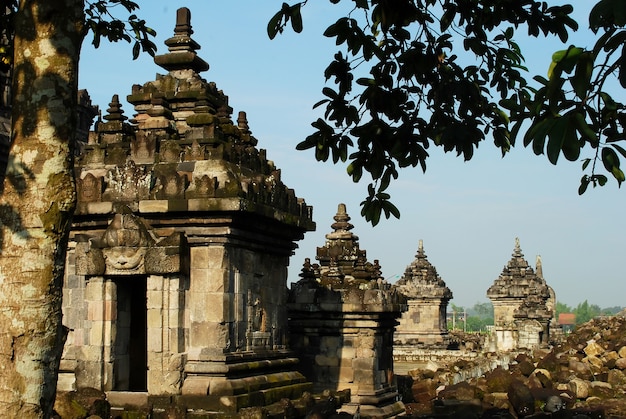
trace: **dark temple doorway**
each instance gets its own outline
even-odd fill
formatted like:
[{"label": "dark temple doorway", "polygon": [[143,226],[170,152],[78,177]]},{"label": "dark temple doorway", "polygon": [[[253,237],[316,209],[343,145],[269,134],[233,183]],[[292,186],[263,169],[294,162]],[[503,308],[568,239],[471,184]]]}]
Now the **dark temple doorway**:
[{"label": "dark temple doorway", "polygon": [[146,292],[148,279],[144,276],[133,276],[116,279],[117,291],[117,315],[115,343],[114,370],[115,381],[114,390],[123,391],[135,391],[140,392],[147,391],[147,299]]}]

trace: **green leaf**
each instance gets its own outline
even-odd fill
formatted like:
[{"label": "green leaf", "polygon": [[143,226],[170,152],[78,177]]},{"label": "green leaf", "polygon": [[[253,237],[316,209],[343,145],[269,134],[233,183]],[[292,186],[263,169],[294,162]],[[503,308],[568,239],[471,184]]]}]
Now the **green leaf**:
[{"label": "green leaf", "polygon": [[590,127],[582,114],[577,111],[573,116],[573,121],[576,127],[581,135],[583,139],[587,139],[593,144],[597,144],[598,138],[596,132]]},{"label": "green leaf", "polygon": [[604,186],[607,182],[608,180],[606,176],[602,175],[594,175],[592,178],[597,181],[600,186]]},{"label": "green leaf", "polygon": [[400,212],[396,206],[389,201],[384,201],[384,206],[386,213],[389,213],[395,217],[395,218],[400,219]]},{"label": "green leaf", "polygon": [[140,44],[139,42],[135,42],[133,46],[132,53],[133,59],[137,59],[140,53]]},{"label": "green leaf", "polygon": [[602,161],[606,170],[610,172],[618,182],[620,185],[625,179],[624,172],[620,168],[620,161],[618,156],[613,149],[608,147],[603,147],[601,153]]},{"label": "green leaf", "polygon": [[577,96],[584,100],[589,93],[594,62],[593,55],[589,52],[585,52],[580,54],[576,65],[576,69],[574,74],[570,81],[571,84]]},{"label": "green leaf", "polygon": [[559,76],[560,72],[554,70],[561,70],[570,73],[575,67],[577,63],[579,56],[584,52],[583,48],[573,46],[569,46],[567,50],[563,50],[557,51],[552,55],[552,62],[548,71],[548,78],[552,79],[554,75]]},{"label": "green leaf", "polygon": [[610,145],[615,148],[622,156],[626,158],[626,150],[617,144],[614,144],[614,143]]},{"label": "green leaf", "polygon": [[607,28],[616,26],[618,27],[622,27],[626,25],[626,9],[623,0],[600,0],[592,9],[589,16],[589,23],[590,27],[594,32],[601,28]]},{"label": "green leaf", "polygon": [[[595,50],[597,50],[599,45],[605,52],[611,52],[616,50],[626,42],[626,31],[622,30],[616,33],[612,36],[609,36],[614,33],[611,31],[606,32],[597,42]],[[606,41],[602,42],[603,38]],[[610,37],[608,40],[605,38]]]},{"label": "green leaf", "polygon": [[303,29],[303,23],[301,13],[301,3],[297,3],[290,8],[291,14],[291,19],[292,29],[297,33],[301,33]]},{"label": "green leaf", "polygon": [[280,31],[281,33],[283,28],[282,23],[284,15],[285,17],[284,10],[285,6],[289,6],[285,3],[283,3],[283,8],[279,11],[272,17],[268,23],[267,30],[268,36],[272,41]]},{"label": "green leaf", "polygon": [[612,111],[618,110],[617,109],[617,104],[608,93],[604,92],[600,92],[600,96],[604,103],[607,110]]},{"label": "green leaf", "polygon": [[586,170],[586,169],[592,160],[590,158],[586,158],[583,160],[582,169],[583,171]]},{"label": "green leaf", "polygon": [[578,189],[578,194],[580,195],[584,194],[587,189],[590,182],[589,176],[585,175],[581,178],[581,183]]}]

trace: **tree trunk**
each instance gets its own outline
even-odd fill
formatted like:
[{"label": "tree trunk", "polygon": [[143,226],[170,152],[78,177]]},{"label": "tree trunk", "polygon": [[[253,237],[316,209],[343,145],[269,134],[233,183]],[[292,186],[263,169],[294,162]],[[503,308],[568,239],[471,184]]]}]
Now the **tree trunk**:
[{"label": "tree trunk", "polygon": [[64,261],[69,230],[76,199],[73,172],[73,138],[76,124],[77,78],[78,60],[82,38],[83,0],[21,0],[16,17],[15,49],[13,75],[12,143],[6,175],[0,189],[0,409],[3,417],[19,418],[50,417],[53,407],[59,363],[65,338],[61,310]]}]

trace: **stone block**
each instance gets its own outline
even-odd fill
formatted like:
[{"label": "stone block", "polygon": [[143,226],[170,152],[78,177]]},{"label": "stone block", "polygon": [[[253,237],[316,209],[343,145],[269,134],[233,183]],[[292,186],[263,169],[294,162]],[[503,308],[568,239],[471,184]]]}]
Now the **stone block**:
[{"label": "stone block", "polygon": [[352,367],[343,365],[339,367],[338,372],[338,381],[342,383],[350,383],[354,382],[354,371]]},{"label": "stone block", "polygon": [[205,322],[191,322],[189,342],[190,344],[190,351],[194,348],[204,349],[207,348],[214,348],[221,349],[226,347],[226,333],[223,326],[219,325],[219,323]]},{"label": "stone block", "polygon": [[220,293],[192,293],[190,300],[191,314],[191,321],[208,321],[221,322],[225,321],[226,308],[225,308],[227,296]]},{"label": "stone block", "polygon": [[351,347],[342,347],[339,351],[337,355],[339,357],[343,360],[348,360],[348,361],[356,357],[356,352],[355,348]]},{"label": "stone block", "polygon": [[57,387],[57,391],[62,392],[68,392],[76,390],[76,379],[75,374],[71,373],[59,373],[58,376]]},{"label": "stone block", "polygon": [[163,351],[163,340],[162,329],[158,328],[150,328],[149,326],[147,334],[147,348],[149,352],[160,353]]},{"label": "stone block", "polygon": [[355,356],[359,358],[372,358],[376,356],[376,352],[372,349],[367,347],[363,348],[362,349],[361,347],[356,349],[356,351]]},{"label": "stone block", "polygon": [[604,366],[604,364],[602,360],[596,356],[591,355],[584,358],[583,357],[583,362],[593,366],[594,367],[599,370]]},{"label": "stone block", "polygon": [[147,291],[147,308],[148,310],[153,309],[159,309],[163,308],[163,292],[161,291]]},{"label": "stone block", "polygon": [[339,359],[335,356],[316,355],[315,360],[316,365],[325,367],[328,366],[338,366],[339,364]]},{"label": "stone block", "polygon": [[573,378],[575,379],[570,380],[568,384],[570,391],[574,394],[577,399],[586,399],[589,395],[589,387],[590,389],[589,381],[578,378]]},{"label": "stone block", "polygon": [[[66,276],[65,281],[65,287],[71,289],[77,289],[81,287],[83,283],[84,277],[82,276],[77,275],[73,274],[70,274]],[[67,271],[72,272],[71,268],[69,266]]]},{"label": "stone block", "polygon": [[149,275],[147,278],[146,284],[146,288],[148,292],[153,291],[159,291],[163,290],[164,286],[164,280],[163,276],[157,275]]},{"label": "stone block", "polygon": [[590,341],[587,345],[583,350],[586,355],[590,357],[593,356],[598,356],[604,353],[605,349],[600,345],[594,341]]},{"label": "stone block", "polygon": [[184,294],[182,290],[175,289],[168,291],[167,308],[171,310],[178,310],[184,307]]},{"label": "stone block", "polygon": [[196,292],[218,292],[220,293],[229,292],[228,285],[228,272],[220,268],[216,268],[214,269],[191,269],[190,274],[192,289]]},{"label": "stone block", "polygon": [[114,281],[106,280],[108,281],[104,281],[103,285],[104,295],[100,297],[107,301],[110,301],[117,300],[117,285]]},{"label": "stone block", "polygon": [[163,213],[168,212],[169,208],[169,202],[166,200],[143,200],[139,202],[139,212],[144,213]]},{"label": "stone block", "polygon": [[147,309],[147,324],[148,328],[160,329],[164,326],[163,315],[163,310],[159,309]]},{"label": "stone block", "polygon": [[209,265],[209,248],[205,247],[192,247],[190,250],[190,267],[193,271],[193,269],[208,269]]},{"label": "stone block", "polygon": [[98,324],[100,322],[94,322],[93,326],[89,331],[89,344],[92,345],[101,345],[103,341],[103,327],[102,329],[101,324],[102,323]]},{"label": "stone block", "polygon": [[230,266],[230,262],[226,260],[227,256],[226,249],[220,246],[211,246],[207,248],[208,252],[208,260],[210,265],[206,265],[212,268],[224,268]]},{"label": "stone block", "polygon": [[86,285],[85,290],[85,300],[90,301],[101,300],[103,291],[103,282],[102,278],[90,278]]},{"label": "stone block", "polygon": [[320,348],[323,351],[331,351],[336,354],[337,350],[341,348],[341,337],[339,336],[326,336],[321,339],[321,343]]},{"label": "stone block", "polygon": [[612,385],[614,386],[618,386],[622,385],[626,383],[626,375],[622,370],[618,369],[613,369],[608,371],[607,382]]},{"label": "stone block", "polygon": [[168,335],[168,347],[170,351],[177,352],[182,352],[184,349],[184,334],[182,329],[169,329],[167,333]]},{"label": "stone block", "polygon": [[107,214],[113,212],[113,202],[90,202],[86,204],[86,209],[88,214]]},{"label": "stone block", "polygon": [[97,321],[104,321],[104,301],[89,301],[87,309],[87,316],[88,320]]},{"label": "stone block", "polygon": [[[81,328],[77,328],[72,330],[68,336],[68,342],[71,342],[74,346],[78,346],[78,347],[88,344],[85,340],[85,330]],[[70,340],[71,337],[71,341]]]}]

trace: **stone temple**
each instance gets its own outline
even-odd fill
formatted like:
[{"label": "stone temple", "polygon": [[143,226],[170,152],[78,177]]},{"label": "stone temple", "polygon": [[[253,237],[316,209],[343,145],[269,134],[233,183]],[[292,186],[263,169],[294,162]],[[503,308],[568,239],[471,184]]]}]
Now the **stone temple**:
[{"label": "stone temple", "polygon": [[508,350],[524,348],[532,348],[549,342],[550,334],[550,323],[552,319],[555,302],[554,292],[547,284],[543,276],[543,272],[540,257],[537,262],[536,273],[524,258],[520,244],[519,239],[515,239],[515,246],[512,256],[500,275],[488,290],[487,295],[493,304],[494,310],[495,350]]},{"label": "stone temple", "polygon": [[396,284],[399,292],[406,296],[408,303],[408,311],[403,313],[396,331],[394,339],[394,345],[409,345],[424,344],[433,347],[437,346],[444,348],[448,346],[447,313],[448,302],[453,298],[452,291],[448,288],[437,272],[436,268],[429,262],[425,253],[422,240],[420,240],[418,250],[414,261],[407,267],[403,276]]},{"label": "stone temple", "polygon": [[368,262],[365,250],[360,249],[357,236],[352,233],[353,226],[344,204],[340,204],[332,226],[333,231],[327,234],[325,244],[317,249],[316,259],[320,262],[312,264],[308,258],[302,268],[301,280],[291,286],[288,302],[290,347],[299,354],[304,374],[312,379],[316,391],[350,389],[352,398],[342,409],[353,414],[358,411],[361,416],[382,418],[395,416],[403,412],[404,408],[395,385],[393,367],[393,335],[397,320],[406,308],[405,299],[395,288],[383,280],[378,261]]},{"label": "stone temple", "polygon": [[61,363],[59,390],[91,387],[109,392],[110,398],[129,391],[154,397],[176,395],[189,407],[201,402],[204,409],[227,412],[253,405],[265,405],[286,398],[298,397],[312,386],[296,368],[298,360],[288,347],[286,297],[287,265],[298,240],[315,228],[310,207],[281,181],[281,171],[259,150],[242,111],[233,123],[227,95],[199,75],[210,66],[196,54],[200,46],[191,38],[190,11],[179,9],[174,36],[166,41],[169,52],[154,59],[167,73],[147,83],[133,86],[128,98],[136,114],[130,125],[116,95],[76,162],[78,206],[73,222],[67,257],[63,307],[65,324],[70,330]]}]

